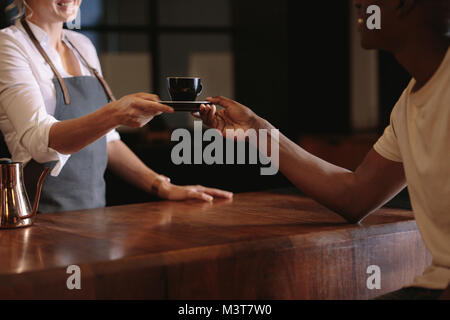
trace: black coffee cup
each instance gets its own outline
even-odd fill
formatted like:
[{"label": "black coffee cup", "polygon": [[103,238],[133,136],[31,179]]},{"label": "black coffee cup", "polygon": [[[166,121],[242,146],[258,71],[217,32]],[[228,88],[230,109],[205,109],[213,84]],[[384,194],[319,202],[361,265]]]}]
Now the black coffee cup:
[{"label": "black coffee cup", "polygon": [[168,90],[171,97],[172,101],[195,101],[197,97],[201,92],[203,87],[200,78],[190,77],[168,77],[167,82]]}]

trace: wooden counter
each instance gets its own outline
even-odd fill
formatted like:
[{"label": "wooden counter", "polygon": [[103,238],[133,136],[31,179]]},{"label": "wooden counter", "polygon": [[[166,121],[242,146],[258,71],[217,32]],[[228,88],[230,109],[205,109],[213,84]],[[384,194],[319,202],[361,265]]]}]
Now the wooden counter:
[{"label": "wooden counter", "polygon": [[[39,215],[34,226],[24,229],[0,230],[0,298],[107,298],[196,299],[367,299],[398,288],[411,282],[414,276],[420,274],[431,261],[422,241],[410,210],[381,209],[358,225],[346,224],[343,219],[307,198],[284,192],[259,192],[255,193],[236,194],[232,201],[216,200],[212,205],[195,201],[183,202],[156,202],[91,210]],[[67,267],[74,264],[81,268],[81,290],[70,290],[66,288]],[[369,265],[378,265],[381,269],[381,290],[369,290],[365,284],[369,276],[366,272]]]}]

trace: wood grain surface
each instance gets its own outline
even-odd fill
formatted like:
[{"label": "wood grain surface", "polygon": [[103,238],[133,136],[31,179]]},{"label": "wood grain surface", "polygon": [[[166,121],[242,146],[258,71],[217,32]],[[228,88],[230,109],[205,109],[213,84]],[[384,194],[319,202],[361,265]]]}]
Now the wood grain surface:
[{"label": "wood grain surface", "polygon": [[[430,256],[423,243],[410,211],[391,209],[380,209],[358,225],[347,224],[341,217],[309,199],[292,192],[270,191],[264,192],[236,194],[233,200],[216,200],[211,204],[194,201],[182,202],[165,201],[71,212],[40,214],[34,225],[28,228],[0,231],[0,298],[7,299],[235,299],[367,299],[399,288],[411,282],[430,262]],[[81,268],[81,290],[69,290],[66,285],[68,266],[76,264]],[[369,290],[366,285],[369,265],[378,265],[381,270],[381,289]]]}]

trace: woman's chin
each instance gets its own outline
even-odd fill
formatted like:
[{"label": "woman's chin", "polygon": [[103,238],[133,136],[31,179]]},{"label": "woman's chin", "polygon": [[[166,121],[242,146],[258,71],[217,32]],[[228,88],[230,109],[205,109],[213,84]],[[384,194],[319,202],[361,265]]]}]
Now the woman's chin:
[{"label": "woman's chin", "polygon": [[75,14],[68,15],[64,14],[59,14],[58,16],[57,14],[56,20],[63,23],[72,21],[76,19],[77,15]]}]

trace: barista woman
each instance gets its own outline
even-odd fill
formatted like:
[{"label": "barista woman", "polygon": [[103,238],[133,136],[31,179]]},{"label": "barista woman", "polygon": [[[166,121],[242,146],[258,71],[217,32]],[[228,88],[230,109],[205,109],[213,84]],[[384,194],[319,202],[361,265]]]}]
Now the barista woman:
[{"label": "barista woman", "polygon": [[173,108],[157,103],[158,96],[147,93],[137,93],[115,100],[107,84],[101,75],[101,69],[95,49],[90,41],[79,33],[63,29],[63,23],[76,17],[81,0],[15,0],[14,4],[21,14],[13,26],[0,31],[0,127],[13,160],[26,163],[25,172],[39,170],[42,164],[51,168],[51,175],[47,177],[43,187],[39,212],[74,210],[101,207],[105,205],[105,184],[103,176],[107,166],[130,182],[149,192],[170,200],[198,199],[210,201],[215,197],[231,198],[232,193],[200,186],[178,186],[171,184],[169,179],[156,173],[144,165],[137,157],[121,140],[115,128],[121,125],[141,127],[160,114],[173,112]]}]

